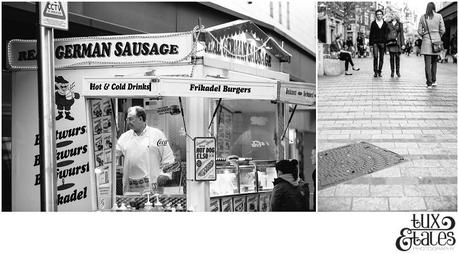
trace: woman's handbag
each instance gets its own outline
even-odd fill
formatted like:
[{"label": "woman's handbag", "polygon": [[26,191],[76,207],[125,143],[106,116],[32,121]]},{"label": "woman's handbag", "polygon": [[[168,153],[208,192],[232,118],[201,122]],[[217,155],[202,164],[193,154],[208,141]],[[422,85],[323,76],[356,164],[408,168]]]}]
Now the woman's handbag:
[{"label": "woman's handbag", "polygon": [[394,39],[389,41],[386,43],[386,46],[396,46],[397,44],[397,40]]},{"label": "woman's handbag", "polygon": [[441,52],[444,48],[443,46],[443,42],[442,41],[434,42],[432,40],[430,32],[427,21],[427,15],[425,15],[425,22],[426,26],[429,36],[429,37],[431,41],[432,51],[433,53],[437,53]]},{"label": "woman's handbag", "polygon": [[432,50],[434,53],[438,53],[442,51],[443,49],[444,51],[443,42],[441,41],[439,42],[432,42]]}]

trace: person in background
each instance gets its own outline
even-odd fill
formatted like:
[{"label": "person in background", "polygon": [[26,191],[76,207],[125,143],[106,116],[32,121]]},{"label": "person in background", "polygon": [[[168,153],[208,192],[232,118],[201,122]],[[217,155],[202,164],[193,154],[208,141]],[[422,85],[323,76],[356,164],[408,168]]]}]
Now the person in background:
[{"label": "person in background", "polygon": [[364,42],[364,38],[362,34],[363,33],[359,33],[357,39],[358,56],[359,58],[365,56]]},{"label": "person in background", "polygon": [[349,51],[351,53],[351,57],[355,57],[355,53],[354,44],[352,40],[352,38],[350,35],[347,39],[346,43],[346,47],[347,51]]},{"label": "person in background", "polygon": [[309,193],[305,191],[304,186],[301,186],[298,177],[298,162],[295,160],[282,160],[275,164],[278,178],[274,179],[274,188],[272,192],[270,207],[270,211],[308,211],[308,197]]},{"label": "person in background", "polygon": [[419,56],[421,51],[422,39],[420,37],[417,37],[416,41],[415,39],[415,46],[416,56]]},{"label": "person in background", "polygon": [[123,178],[123,187],[124,191],[135,192],[151,192],[157,186],[161,186],[171,179],[171,173],[167,173],[163,172],[163,168],[168,165],[174,163],[174,155],[164,134],[161,130],[151,127],[146,125],[146,114],[145,109],[139,106],[129,107],[127,114],[127,125],[130,130],[122,134],[118,140],[116,147],[117,156],[124,155]]},{"label": "person in background", "polygon": [[376,19],[371,23],[370,34],[370,39],[369,43],[373,48],[373,52],[374,62],[373,60],[374,77],[382,77],[381,71],[383,66],[384,60],[385,47],[387,34],[387,23],[383,19],[383,15],[384,15],[382,10],[375,10]]},{"label": "person in background", "polygon": [[409,38],[406,43],[405,46],[405,52],[408,57],[411,54],[413,46],[413,44],[411,40],[411,38]]},{"label": "person in background", "polygon": [[359,71],[360,69],[355,67],[350,52],[343,49],[343,43],[341,39],[341,35],[338,34],[335,39],[330,46],[330,51],[338,53],[338,57],[341,61],[345,61],[345,75],[351,75],[353,74],[348,72],[349,64],[351,64],[353,70],[355,71]]},{"label": "person in background", "polygon": [[457,63],[457,36],[455,32],[452,37],[450,41],[450,55],[451,55],[453,59],[453,63]]},{"label": "person in background", "polygon": [[316,188],[317,190],[316,181],[316,147],[314,147],[311,152],[311,161],[314,168],[314,170],[312,174],[312,179],[314,184],[314,188],[313,197],[314,198],[313,203],[313,209],[315,212],[316,208]]},{"label": "person in background", "polygon": [[440,39],[442,40],[444,49],[440,52],[440,57],[438,58],[438,62],[443,63],[448,62],[448,58],[447,57],[450,46],[449,43],[450,41],[447,34],[443,34],[442,38]]},{"label": "person in background", "polygon": [[422,40],[421,53],[424,57],[426,82],[427,88],[432,88],[437,86],[436,78],[437,64],[437,59],[440,53],[433,52],[432,47],[432,42],[437,42],[441,41],[441,37],[445,32],[445,27],[443,19],[441,15],[436,13],[435,5],[432,1],[427,4],[425,15],[421,16],[418,27],[418,34],[423,38]]},{"label": "person in background", "polygon": [[398,16],[394,12],[389,15],[389,21],[387,27],[387,43],[386,43],[390,56],[391,77],[394,77],[394,68],[398,77],[401,77],[400,70],[400,56],[402,52],[402,47],[405,41],[404,36],[403,25],[400,21]]}]

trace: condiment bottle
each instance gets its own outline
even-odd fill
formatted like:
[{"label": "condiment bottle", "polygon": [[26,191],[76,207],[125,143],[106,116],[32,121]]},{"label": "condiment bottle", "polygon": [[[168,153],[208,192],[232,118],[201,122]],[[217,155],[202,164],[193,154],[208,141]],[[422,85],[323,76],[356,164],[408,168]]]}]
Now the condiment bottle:
[{"label": "condiment bottle", "polygon": [[144,211],[148,211],[148,212],[153,210],[153,205],[150,201],[149,196],[149,194],[147,194],[147,201],[144,206]]},{"label": "condiment bottle", "polygon": [[168,203],[165,208],[164,211],[167,212],[172,212],[172,208],[170,203]]},{"label": "condiment bottle", "polygon": [[157,199],[155,203],[154,204],[154,211],[156,211],[160,212],[164,211],[164,209],[161,202],[159,200],[159,194],[155,194],[155,195]]},{"label": "condiment bottle", "polygon": [[184,208],[182,207],[180,202],[179,201],[176,207],[176,212],[183,212],[184,210]]},{"label": "condiment bottle", "polygon": [[121,203],[121,205],[118,210],[119,211],[127,211],[127,207],[126,207],[125,203]]}]

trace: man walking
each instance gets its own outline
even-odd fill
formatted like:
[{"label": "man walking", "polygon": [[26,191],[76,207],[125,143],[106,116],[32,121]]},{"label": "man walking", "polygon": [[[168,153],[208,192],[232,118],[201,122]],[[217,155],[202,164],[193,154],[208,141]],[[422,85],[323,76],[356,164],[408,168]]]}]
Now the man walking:
[{"label": "man walking", "polygon": [[373,63],[374,71],[374,77],[382,77],[381,72],[383,66],[385,49],[386,39],[388,27],[386,22],[382,19],[383,17],[383,10],[376,10],[375,14],[377,19],[373,21],[371,25],[369,42],[372,47],[373,45],[373,55],[374,59]]}]

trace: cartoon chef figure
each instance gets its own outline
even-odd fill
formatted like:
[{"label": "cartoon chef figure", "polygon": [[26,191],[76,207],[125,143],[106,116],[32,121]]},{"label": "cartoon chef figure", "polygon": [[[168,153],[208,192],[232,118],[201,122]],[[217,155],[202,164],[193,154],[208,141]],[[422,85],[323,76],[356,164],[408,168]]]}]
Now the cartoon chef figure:
[{"label": "cartoon chef figure", "polygon": [[65,119],[73,121],[74,119],[70,114],[71,107],[74,103],[75,99],[80,99],[80,94],[73,91],[74,83],[71,84],[61,76],[55,76],[55,90],[56,88],[55,97],[55,102],[57,106],[58,111],[58,115],[56,116],[56,120],[59,120],[63,118],[63,111],[65,111]]}]

